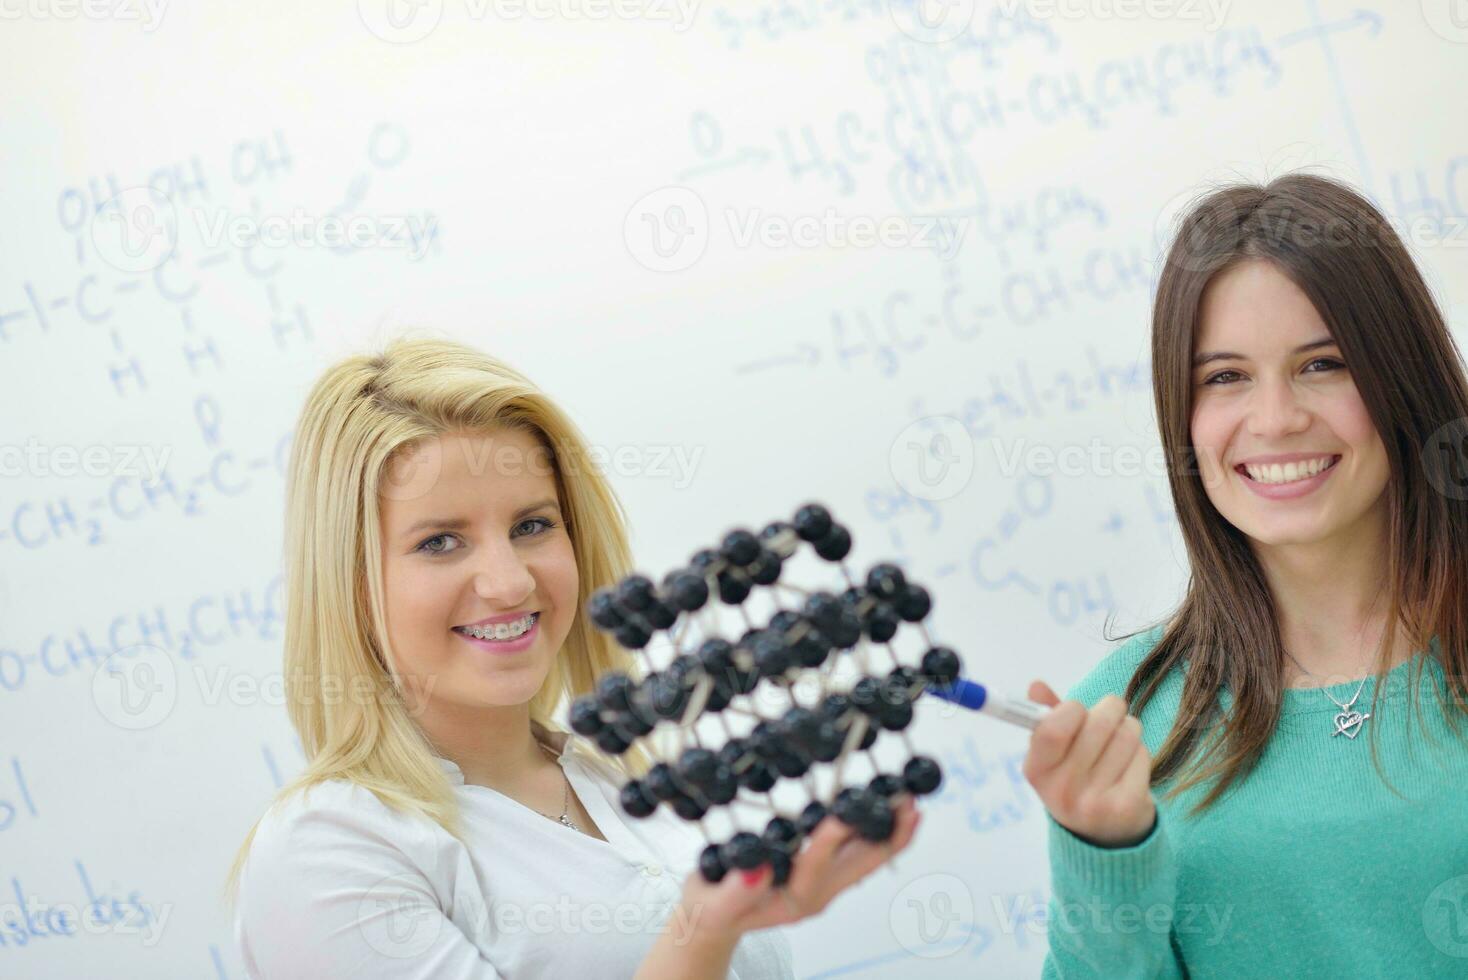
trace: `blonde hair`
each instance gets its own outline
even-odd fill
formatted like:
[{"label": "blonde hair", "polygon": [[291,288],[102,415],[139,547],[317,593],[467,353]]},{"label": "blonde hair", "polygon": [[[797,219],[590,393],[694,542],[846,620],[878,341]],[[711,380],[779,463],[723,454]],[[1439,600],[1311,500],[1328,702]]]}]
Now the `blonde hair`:
[{"label": "blonde hair", "polygon": [[[403,698],[389,649],[384,611],[379,495],[389,465],[427,440],[455,432],[484,433],[508,427],[534,433],[548,448],[579,576],[578,607],[596,588],[614,583],[631,570],[624,509],[603,475],[590,465],[587,442],[569,417],[526,377],[494,357],[452,340],[404,335],[390,341],[379,353],[350,356],[327,369],[310,391],[296,427],[286,483],[284,670],[289,716],[307,758],[304,770],[276,793],[272,804],[328,780],[347,780],[373,792],[387,807],[432,819],[462,841],[462,824],[453,788]],[[529,704],[531,720],[555,731],[550,718],[562,701],[591,691],[599,676],[612,669],[634,674],[632,656],[579,615],[541,687]],[[624,775],[642,775],[649,765],[646,754],[636,745],[623,757],[598,754]],[[233,904],[240,874],[259,825],[258,818],[240,847],[225,882],[226,899]],[[369,687],[374,697],[339,697],[323,690],[329,679],[337,679],[336,689]]]}]

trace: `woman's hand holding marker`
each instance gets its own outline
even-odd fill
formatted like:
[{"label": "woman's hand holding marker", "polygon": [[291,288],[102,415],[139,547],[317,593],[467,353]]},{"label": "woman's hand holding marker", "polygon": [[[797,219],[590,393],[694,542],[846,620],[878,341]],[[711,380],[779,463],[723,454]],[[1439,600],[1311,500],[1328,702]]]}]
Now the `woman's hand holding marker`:
[{"label": "woman's hand holding marker", "polygon": [[1102,698],[1089,711],[1079,701],[1061,701],[1050,687],[1037,679],[1029,686],[1029,699],[1052,708],[1034,730],[1022,771],[1056,822],[1087,842],[1110,848],[1133,846],[1148,837],[1156,821],[1156,805],[1150,790],[1151,757],[1141,738],[1141,724],[1138,717],[1128,714],[1126,701],[1114,694]]}]

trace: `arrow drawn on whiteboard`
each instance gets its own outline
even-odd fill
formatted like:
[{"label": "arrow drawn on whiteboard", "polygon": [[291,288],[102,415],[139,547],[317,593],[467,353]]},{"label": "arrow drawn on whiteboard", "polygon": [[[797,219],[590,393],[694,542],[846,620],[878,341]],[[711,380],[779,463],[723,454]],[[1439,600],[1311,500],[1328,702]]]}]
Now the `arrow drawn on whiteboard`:
[{"label": "arrow drawn on whiteboard", "polygon": [[1317,37],[1354,29],[1364,24],[1368,29],[1370,37],[1375,37],[1380,33],[1383,23],[1383,17],[1374,11],[1363,9],[1357,9],[1350,18],[1309,27],[1282,36],[1276,43],[1282,47]]},{"label": "arrow drawn on whiteboard", "polygon": [[800,354],[775,357],[747,363],[736,367],[734,373],[748,373],[754,371],[791,364],[812,367],[818,363],[821,354],[817,347],[807,344],[799,344]]},{"label": "arrow drawn on whiteboard", "polygon": [[690,178],[704,175],[748,163],[761,167],[771,159],[771,153],[763,149],[752,147],[743,148],[733,157],[723,160],[716,160],[686,168],[677,174],[677,181],[682,182]]}]

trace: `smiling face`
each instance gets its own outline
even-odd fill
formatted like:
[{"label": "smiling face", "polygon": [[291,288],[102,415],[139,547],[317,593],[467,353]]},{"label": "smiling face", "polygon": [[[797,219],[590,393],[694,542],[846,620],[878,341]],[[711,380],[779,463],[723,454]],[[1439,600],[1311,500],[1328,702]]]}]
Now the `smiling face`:
[{"label": "smiling face", "polygon": [[[1362,520],[1384,517],[1383,495],[1390,473],[1386,452],[1330,331],[1307,296],[1273,264],[1256,258],[1230,266],[1212,279],[1202,294],[1193,373],[1191,431],[1207,496],[1222,516],[1256,542],[1272,545],[1317,543],[1354,530]],[[1330,467],[1310,478],[1318,460],[1334,460]],[[1267,464],[1262,468],[1240,465],[1257,461]]]},{"label": "smiling face", "polygon": [[[435,727],[434,711],[446,716],[468,709],[524,705],[537,693],[570,630],[576,610],[578,575],[572,543],[564,524],[549,453],[533,433],[500,428],[489,435],[453,434],[430,440],[394,461],[379,499],[383,539],[382,558],[387,628],[396,666],[411,691],[422,692],[425,728]],[[469,636],[467,628],[484,622],[482,639]],[[535,625],[521,633],[531,613]]]}]

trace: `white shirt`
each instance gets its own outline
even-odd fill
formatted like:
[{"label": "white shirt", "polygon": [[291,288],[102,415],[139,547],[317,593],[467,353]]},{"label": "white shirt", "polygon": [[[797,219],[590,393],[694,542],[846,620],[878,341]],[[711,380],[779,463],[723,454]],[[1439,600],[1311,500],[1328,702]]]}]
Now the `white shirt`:
[{"label": "white shirt", "polygon": [[[620,775],[581,744],[581,736],[537,728],[537,735],[560,751],[558,759],[575,793],[607,841],[573,830],[489,788],[467,784],[453,761],[439,759],[459,798],[468,848],[429,818],[397,814],[370,792],[346,780],[332,780],[274,805],[261,820],[241,876],[234,929],[248,976],[262,980],[352,978],[356,980],[464,980],[631,977],[661,934],[706,841],[696,829],[661,806],[649,819],[633,820],[619,809]],[[734,980],[787,980],[794,975],[789,941],[778,928],[745,934],[736,947],[729,975]]]}]

